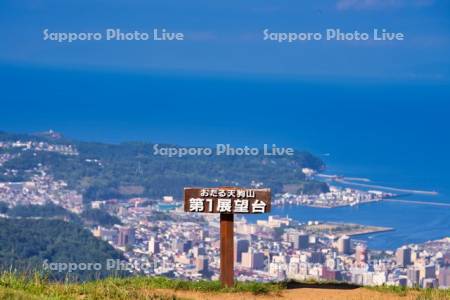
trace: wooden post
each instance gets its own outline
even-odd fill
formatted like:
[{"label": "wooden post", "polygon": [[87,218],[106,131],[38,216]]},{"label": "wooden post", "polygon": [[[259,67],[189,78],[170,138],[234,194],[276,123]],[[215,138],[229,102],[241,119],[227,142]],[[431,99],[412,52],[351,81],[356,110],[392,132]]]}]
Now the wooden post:
[{"label": "wooden post", "polygon": [[221,213],[220,216],[220,279],[223,286],[228,287],[234,287],[234,233],[233,235],[234,227],[234,215]]},{"label": "wooden post", "polygon": [[271,212],[271,190],[266,188],[262,189],[246,189],[235,187],[203,188],[194,188],[184,187],[184,208],[185,212],[194,213],[220,213],[220,279],[223,286],[228,287],[234,287],[234,214],[237,213],[241,214],[246,213],[255,214]]}]

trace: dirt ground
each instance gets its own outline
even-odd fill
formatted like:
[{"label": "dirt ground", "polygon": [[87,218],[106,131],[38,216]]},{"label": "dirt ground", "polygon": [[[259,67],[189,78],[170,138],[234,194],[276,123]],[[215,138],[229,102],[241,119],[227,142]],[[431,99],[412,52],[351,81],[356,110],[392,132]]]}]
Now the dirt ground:
[{"label": "dirt ground", "polygon": [[347,289],[327,289],[305,288],[300,288],[298,289],[292,289],[283,291],[279,294],[265,295],[256,295],[244,293],[205,293],[185,291],[168,292],[167,290],[161,290],[161,293],[168,295],[175,295],[181,298],[200,300],[267,300],[271,299],[292,300],[364,300],[368,299],[373,300],[415,300],[417,295],[411,294],[402,296],[393,293],[373,291],[365,288]]}]

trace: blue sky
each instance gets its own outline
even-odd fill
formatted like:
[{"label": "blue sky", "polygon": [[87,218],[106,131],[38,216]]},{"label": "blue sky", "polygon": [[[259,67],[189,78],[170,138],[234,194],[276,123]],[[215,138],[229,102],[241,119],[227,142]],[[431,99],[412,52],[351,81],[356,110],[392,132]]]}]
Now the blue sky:
[{"label": "blue sky", "polygon": [[[48,0],[2,0],[0,4],[0,65],[26,65],[63,68],[92,69],[103,69],[168,73],[229,74],[245,74],[297,78],[342,79],[365,78],[379,80],[449,81],[450,75],[450,2],[445,0],[380,0],[270,1],[216,1],[196,0],[192,1],[104,0]],[[148,31],[154,28],[162,28],[186,33],[186,40],[182,42],[157,43],[153,42],[113,42],[101,41],[64,44],[42,40],[42,32],[44,28],[57,32],[103,31],[107,28]],[[390,31],[403,32],[407,40],[400,42],[339,42],[325,41],[289,44],[279,44],[262,40],[262,31],[265,27],[273,31],[302,32],[307,31],[320,32],[328,28],[340,28],[347,31],[370,31],[374,28],[384,28]]]}]

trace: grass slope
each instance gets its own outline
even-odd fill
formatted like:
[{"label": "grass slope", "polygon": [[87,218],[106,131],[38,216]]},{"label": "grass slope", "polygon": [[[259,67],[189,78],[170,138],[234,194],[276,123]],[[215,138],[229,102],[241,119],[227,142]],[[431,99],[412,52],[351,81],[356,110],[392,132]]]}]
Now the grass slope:
[{"label": "grass slope", "polygon": [[[222,288],[218,281],[200,281],[196,282],[176,280],[160,277],[142,277],[116,278],[110,277],[105,279],[83,283],[53,283],[46,280],[41,276],[37,274],[32,277],[28,277],[6,272],[0,275],[0,299],[28,300],[41,299],[110,299],[114,300],[137,299],[157,299],[161,300],[194,298],[199,299],[277,299],[281,298],[288,299],[296,299],[299,295],[317,295],[317,300],[322,297],[324,289],[334,299],[356,299],[354,291],[362,291],[356,296],[359,300],[361,296],[376,299],[433,300],[450,300],[450,290],[420,290],[388,287],[362,288],[346,284],[326,283],[292,283],[272,283],[238,282],[234,288]],[[314,296],[307,299],[316,299]]]},{"label": "grass slope", "polygon": [[135,299],[181,299],[178,297],[165,293],[157,292],[162,289],[176,291],[180,290],[189,291],[232,293],[239,292],[246,292],[254,294],[263,294],[274,293],[282,290],[282,286],[278,284],[265,283],[239,283],[233,288],[222,288],[219,282],[215,281],[203,281],[191,282],[179,280],[173,280],[161,277],[142,277],[116,278],[110,277],[102,280],[92,281],[84,283],[61,283],[49,282],[37,274],[30,278],[12,273],[5,272],[0,277],[0,299],[100,299],[112,299],[116,300]]}]

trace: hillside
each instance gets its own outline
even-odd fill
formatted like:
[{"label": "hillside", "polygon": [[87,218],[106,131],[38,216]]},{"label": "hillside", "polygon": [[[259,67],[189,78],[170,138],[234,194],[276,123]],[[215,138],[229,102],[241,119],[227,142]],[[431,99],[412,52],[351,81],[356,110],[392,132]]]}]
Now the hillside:
[{"label": "hillside", "polygon": [[41,270],[46,273],[49,278],[55,280],[60,280],[67,279],[67,275],[73,280],[86,280],[100,278],[114,273],[105,271],[108,268],[103,267],[100,271],[90,270],[76,270],[72,272],[58,272],[50,268],[44,269],[44,261],[47,260],[49,267],[52,262],[65,263],[87,263],[92,262],[106,264],[107,259],[123,259],[122,254],[117,251],[105,242],[94,237],[89,231],[74,223],[70,223],[59,220],[37,219],[6,219],[0,218],[0,270],[9,270],[12,268],[21,272],[27,272],[31,270]]},{"label": "hillside", "polygon": [[[85,201],[96,199],[123,198],[135,196],[158,197],[169,195],[180,197],[183,186],[203,186],[232,185],[249,186],[254,182],[260,183],[276,192],[282,191],[284,184],[299,184],[305,192],[311,193],[327,190],[325,183],[306,180],[301,168],[320,170],[325,166],[321,159],[306,151],[295,151],[293,156],[266,156],[261,152],[256,156],[196,155],[189,155],[182,157],[171,157],[155,154],[153,144],[140,142],[112,144],[66,140],[59,135],[19,135],[0,132],[0,142],[4,143],[0,149],[0,154],[10,154],[0,166],[0,181],[26,181],[38,163],[47,168],[56,180],[63,180],[68,183],[70,188],[82,193]],[[180,148],[175,145],[160,145],[160,147]],[[21,141],[23,145],[15,145],[15,141]]]}]

